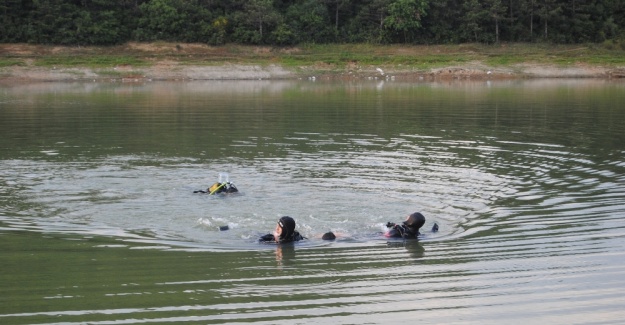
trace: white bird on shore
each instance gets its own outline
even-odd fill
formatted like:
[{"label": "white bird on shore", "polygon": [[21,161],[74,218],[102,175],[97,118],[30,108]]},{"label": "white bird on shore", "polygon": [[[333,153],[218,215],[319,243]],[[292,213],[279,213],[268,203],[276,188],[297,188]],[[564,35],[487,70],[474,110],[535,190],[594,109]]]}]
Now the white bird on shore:
[{"label": "white bird on shore", "polygon": [[384,71],[380,68],[376,68],[377,71],[382,75],[384,75]]}]

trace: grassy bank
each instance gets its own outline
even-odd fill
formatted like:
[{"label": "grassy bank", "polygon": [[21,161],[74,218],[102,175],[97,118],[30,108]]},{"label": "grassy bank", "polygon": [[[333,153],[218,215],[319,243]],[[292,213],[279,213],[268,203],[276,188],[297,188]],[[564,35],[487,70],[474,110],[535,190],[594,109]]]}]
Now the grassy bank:
[{"label": "grassy bank", "polygon": [[17,44],[0,44],[0,66],[22,65],[80,67],[98,68],[114,65],[126,65],[143,66],[152,64],[159,60],[171,60],[182,64],[195,65],[232,63],[237,64],[278,64],[286,66],[312,66],[320,63],[342,68],[350,64],[373,65],[379,66],[400,65],[409,67],[432,68],[474,61],[480,61],[490,65],[504,65],[516,63],[534,63],[563,65],[581,63],[610,66],[625,65],[625,51],[619,47],[603,45],[570,45],[514,44],[488,45],[474,44],[423,46],[409,46],[391,45],[383,46],[364,44],[326,45],[306,45],[288,48],[274,48],[251,46],[228,45],[217,47],[198,44],[160,43],[145,44],[132,43],[110,47],[67,47]]},{"label": "grassy bank", "polygon": [[217,47],[200,44],[155,43],[132,43],[108,47],[72,47],[14,44],[0,44],[0,68],[18,67],[25,69],[87,68],[104,70],[119,67],[131,67],[137,71],[164,64],[179,67],[192,66],[203,67],[231,65],[257,65],[263,67],[274,65],[300,73],[322,72],[328,74],[367,69],[374,67],[396,72],[409,71],[429,71],[442,68],[476,66],[514,70],[515,65],[531,65],[552,66],[557,68],[579,66],[621,70],[625,68],[625,50],[617,44],[564,45],[530,44],[519,43],[494,45],[470,44],[422,46],[356,44],[326,45],[302,45],[297,47],[275,48],[255,46],[226,45]]}]

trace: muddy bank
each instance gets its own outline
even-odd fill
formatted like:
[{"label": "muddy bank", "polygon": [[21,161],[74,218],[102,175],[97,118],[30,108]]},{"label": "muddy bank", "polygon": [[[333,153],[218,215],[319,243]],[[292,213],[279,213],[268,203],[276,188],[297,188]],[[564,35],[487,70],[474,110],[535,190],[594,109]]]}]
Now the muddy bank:
[{"label": "muddy bank", "polygon": [[297,76],[292,72],[277,66],[235,65],[209,66],[181,66],[169,64],[165,65],[159,64],[150,67],[135,68],[128,66],[119,66],[105,69],[83,68],[72,67],[68,68],[15,67],[0,68],[0,79],[18,81],[91,81],[120,80],[125,82],[159,80],[234,80],[257,79],[284,79],[293,78]]},{"label": "muddy bank", "polygon": [[[0,83],[55,81],[107,81],[140,82],[154,80],[247,80],[270,79],[309,79],[313,80],[336,79],[349,80],[370,79],[421,80],[454,79],[469,79],[558,78],[625,78],[625,66],[606,67],[584,63],[576,63],[565,66],[531,63],[510,64],[503,66],[489,66],[483,62],[487,55],[475,53],[481,51],[501,51],[505,54],[520,50],[508,51],[508,46],[481,48],[469,45],[461,45],[450,47],[439,46],[371,47],[351,53],[356,57],[364,51],[380,51],[376,56],[389,58],[389,63],[378,66],[364,65],[355,60],[337,64],[328,63],[322,59],[309,60],[316,54],[309,54],[308,65],[293,67],[278,64],[280,58],[301,54],[302,49],[296,48],[275,49],[266,47],[232,46],[213,47],[202,44],[130,43],[112,47],[73,47],[20,44],[0,44]],[[391,63],[395,57],[441,57],[474,58],[461,64],[443,67],[422,69]],[[565,50],[558,53],[578,52],[578,48]],[[334,51],[348,51],[348,48],[339,48]],[[528,50],[529,46],[520,46],[521,50]],[[118,61],[126,62],[126,64],[113,63]]]}]

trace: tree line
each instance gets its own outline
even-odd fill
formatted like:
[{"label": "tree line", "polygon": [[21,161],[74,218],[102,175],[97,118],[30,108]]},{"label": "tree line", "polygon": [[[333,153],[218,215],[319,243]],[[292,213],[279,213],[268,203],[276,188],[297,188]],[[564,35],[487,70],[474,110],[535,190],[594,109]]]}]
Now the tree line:
[{"label": "tree line", "polygon": [[7,43],[57,44],[66,45],[110,45],[133,41],[199,42],[214,45],[230,43],[284,46],[306,43],[449,44],[468,42],[492,43],[505,42],[595,43],[625,38],[625,0],[619,0],[0,0],[0,42]]}]

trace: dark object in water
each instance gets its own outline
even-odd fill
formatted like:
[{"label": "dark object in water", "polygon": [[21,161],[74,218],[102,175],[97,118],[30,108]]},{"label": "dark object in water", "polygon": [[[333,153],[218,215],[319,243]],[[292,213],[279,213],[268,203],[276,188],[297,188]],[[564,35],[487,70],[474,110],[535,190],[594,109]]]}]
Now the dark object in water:
[{"label": "dark object in water", "polygon": [[219,226],[219,230],[221,231],[225,231],[229,230],[229,226],[227,225],[223,226]]},{"label": "dark object in water", "polygon": [[331,232],[327,232],[322,235],[322,239],[325,240],[335,240],[336,238],[335,234]]},{"label": "dark object in water", "polygon": [[210,187],[205,191],[203,190],[197,190],[192,192],[195,193],[207,193],[210,195],[221,193],[234,193],[238,192],[238,190],[235,185],[231,182],[225,182],[221,183],[217,182]]},{"label": "dark object in water", "polygon": [[288,216],[282,216],[279,220],[274,233],[264,235],[260,237],[259,242],[264,243],[278,243],[280,244],[285,243],[296,242],[305,239],[299,232],[295,231],[296,224],[294,219]]},{"label": "dark object in water", "polygon": [[418,234],[418,229],[422,227],[423,226],[425,222],[425,218],[421,213],[417,212],[413,213],[413,214],[409,215],[407,219],[402,223],[406,226],[411,228],[417,232]]},{"label": "dark object in water", "polygon": [[411,238],[416,238],[420,235],[419,230],[425,223],[425,218],[420,212],[415,212],[407,217],[407,219],[401,224],[397,224],[390,222],[387,223],[386,227],[391,229],[385,234],[386,237],[393,238],[402,238],[406,239]]},{"label": "dark object in water", "polygon": [[434,232],[438,232],[439,228],[439,227],[437,223],[434,223],[433,227],[432,225],[432,230],[430,231]]}]

